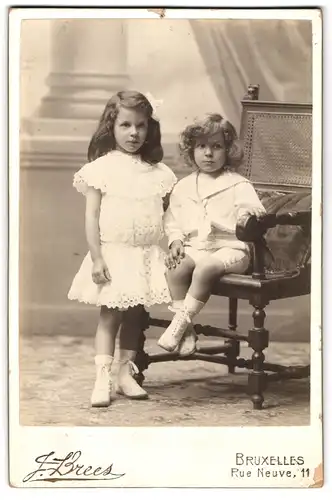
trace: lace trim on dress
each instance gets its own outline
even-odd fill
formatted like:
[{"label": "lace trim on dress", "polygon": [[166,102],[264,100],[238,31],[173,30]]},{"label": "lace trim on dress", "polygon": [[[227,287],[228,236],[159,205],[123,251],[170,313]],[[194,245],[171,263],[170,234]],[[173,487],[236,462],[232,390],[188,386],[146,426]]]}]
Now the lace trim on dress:
[{"label": "lace trim on dress", "polygon": [[72,300],[76,300],[82,303],[90,305],[95,305],[99,307],[104,305],[110,308],[128,309],[130,307],[134,307],[139,305],[143,305],[147,307],[150,307],[156,304],[170,303],[171,299],[169,291],[165,288],[162,293],[154,294],[152,291],[148,297],[144,297],[141,295],[134,296],[128,297],[130,296],[121,295],[116,299],[97,301],[95,302],[86,298],[83,293],[80,295],[76,293],[68,293],[68,299]]},{"label": "lace trim on dress", "polygon": [[140,160],[131,158],[124,154],[120,155],[110,153],[90,163],[85,164],[79,171],[74,174],[73,186],[81,193],[85,195],[89,186],[100,190],[102,193],[113,194],[114,196],[135,199],[142,199],[159,194],[163,198],[171,191],[177,182],[177,178],[171,169],[165,165],[161,163],[154,165],[150,165]]}]

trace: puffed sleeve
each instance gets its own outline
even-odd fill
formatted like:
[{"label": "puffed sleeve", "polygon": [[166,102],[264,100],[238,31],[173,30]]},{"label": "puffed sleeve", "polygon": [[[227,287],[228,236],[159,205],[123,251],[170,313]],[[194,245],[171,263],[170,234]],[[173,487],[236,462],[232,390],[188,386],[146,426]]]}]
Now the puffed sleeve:
[{"label": "puffed sleeve", "polygon": [[166,165],[163,163],[159,163],[158,166],[160,170],[161,174],[161,183],[160,181],[161,196],[164,197],[170,193],[172,191],[178,180],[176,176],[172,170]]},{"label": "puffed sleeve", "polygon": [[98,158],[97,160],[87,163],[79,170],[74,174],[73,183],[73,187],[80,193],[86,195],[89,187],[92,187],[106,193],[107,188],[108,180],[105,176],[104,165],[103,158]]}]

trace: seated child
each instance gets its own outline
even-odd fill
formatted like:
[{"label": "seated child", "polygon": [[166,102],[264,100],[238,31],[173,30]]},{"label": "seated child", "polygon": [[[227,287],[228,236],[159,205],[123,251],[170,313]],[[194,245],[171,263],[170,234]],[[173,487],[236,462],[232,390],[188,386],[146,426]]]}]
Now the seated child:
[{"label": "seated child", "polygon": [[209,114],[208,116],[187,127],[181,135],[180,142],[180,149],[187,164],[194,168],[194,172],[178,182],[171,193],[169,205],[165,215],[164,224],[170,250],[166,260],[167,270],[167,279],[173,303],[170,309],[175,313],[172,322],[159,339],[158,345],[169,352],[176,351],[182,356],[193,354],[196,347],[196,337],[192,321],[208,301],[215,283],[226,273],[245,273],[250,263],[250,255],[249,246],[236,238],[235,229],[240,219],[253,215],[261,216],[266,212],[252,184],[235,170],[242,160],[243,152],[238,143],[236,131],[230,122],[218,114]]}]

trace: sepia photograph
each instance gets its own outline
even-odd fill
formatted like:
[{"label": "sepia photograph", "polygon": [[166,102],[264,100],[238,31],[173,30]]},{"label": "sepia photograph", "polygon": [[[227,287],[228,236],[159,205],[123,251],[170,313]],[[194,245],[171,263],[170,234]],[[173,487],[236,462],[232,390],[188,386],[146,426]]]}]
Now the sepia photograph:
[{"label": "sepia photograph", "polygon": [[[10,378],[11,474],[15,486],[77,486],[78,477],[88,469],[107,486],[297,486],[322,483],[321,304],[321,13],[319,9],[276,10],[104,9],[13,8],[10,13],[10,215]],[[131,441],[133,447],[156,447],[160,432],[159,450],[171,434],[177,440],[179,457],[201,455],[203,449],[227,435],[230,443],[218,460],[229,461],[222,474],[207,468],[201,479],[188,469],[184,475],[170,472],[170,477],[136,475],[124,459]],[[98,443],[110,439],[117,456],[102,462],[92,444],[94,432]],[[24,442],[24,460],[15,459]],[[165,458],[171,451],[171,443],[165,444]],[[276,441],[267,446],[272,432]]]}]

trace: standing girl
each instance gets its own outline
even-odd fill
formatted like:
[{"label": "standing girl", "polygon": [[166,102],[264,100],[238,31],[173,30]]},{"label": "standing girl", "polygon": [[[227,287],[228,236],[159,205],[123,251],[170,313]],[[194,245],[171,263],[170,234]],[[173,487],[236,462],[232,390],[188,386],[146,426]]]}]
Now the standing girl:
[{"label": "standing girl", "polygon": [[112,396],[111,368],[114,356],[117,333],[120,327],[120,346],[117,391],[130,398],[142,399],[147,397],[147,393],[136,382],[133,376],[135,368],[134,362],[137,351],[141,316],[145,306],[171,301],[164,269],[164,255],[159,243],[163,236],[163,199],[171,191],[177,180],[173,172],[161,162],[163,155],[159,122],[153,116],[152,106],[145,96],[137,92],[123,91],[113,96],[107,104],[88,148],[88,162],[74,176],[74,187],[86,196],[85,225],[89,250],[72,284],[67,298],[101,307],[95,342],[96,379],[91,398],[92,406],[109,406]]},{"label": "standing girl", "polygon": [[171,195],[170,202],[165,218],[165,228],[168,238],[170,251],[167,261],[168,270],[167,277],[173,301],[172,309],[175,314],[171,324],[158,341],[159,345],[168,351],[178,351],[181,356],[188,355],[194,352],[196,344],[196,335],[191,322],[208,301],[215,283],[226,273],[245,273],[250,263],[250,252],[247,244],[238,240],[235,234],[236,223],[250,214],[259,215],[264,214],[265,210],[250,182],[235,171],[243,156],[242,150],[237,143],[237,134],[232,124],[218,114],[211,114],[187,127],[181,137],[180,148],[187,164],[195,168],[194,172],[177,183]]}]

